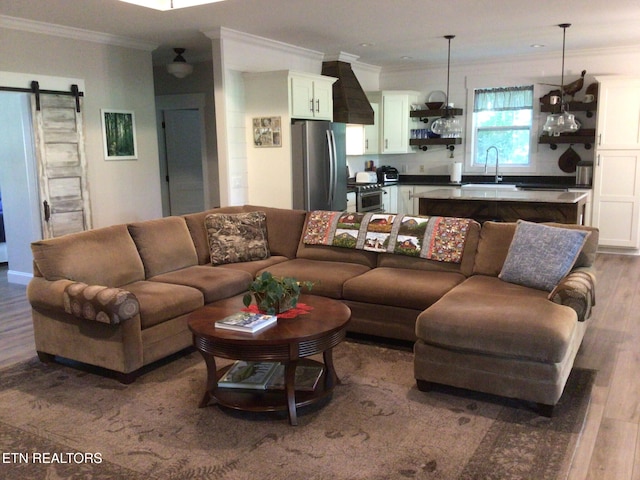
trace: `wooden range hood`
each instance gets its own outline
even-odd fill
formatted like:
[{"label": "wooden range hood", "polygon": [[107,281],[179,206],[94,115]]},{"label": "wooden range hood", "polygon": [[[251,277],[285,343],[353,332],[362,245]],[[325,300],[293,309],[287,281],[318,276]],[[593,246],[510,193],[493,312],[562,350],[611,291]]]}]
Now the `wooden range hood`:
[{"label": "wooden range hood", "polygon": [[353,71],[350,63],[342,61],[324,61],[322,67],[322,75],[334,77],[339,79],[333,85],[333,103],[334,109],[333,118],[333,122],[370,125],[374,125],[374,113],[369,101]]}]

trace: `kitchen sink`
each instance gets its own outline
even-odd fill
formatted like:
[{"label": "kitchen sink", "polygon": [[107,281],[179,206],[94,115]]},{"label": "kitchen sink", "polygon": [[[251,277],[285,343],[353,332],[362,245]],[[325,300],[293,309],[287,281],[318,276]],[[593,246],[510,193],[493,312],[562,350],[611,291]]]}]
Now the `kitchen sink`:
[{"label": "kitchen sink", "polygon": [[494,190],[496,189],[517,191],[519,188],[514,184],[490,183],[472,183],[466,184],[461,185],[461,188],[466,189],[485,189]]}]

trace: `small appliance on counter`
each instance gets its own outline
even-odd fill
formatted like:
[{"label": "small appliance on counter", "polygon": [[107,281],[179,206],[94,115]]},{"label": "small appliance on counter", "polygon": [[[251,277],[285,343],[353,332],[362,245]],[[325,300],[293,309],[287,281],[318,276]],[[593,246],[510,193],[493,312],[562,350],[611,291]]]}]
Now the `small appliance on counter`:
[{"label": "small appliance on counter", "polygon": [[580,160],[576,167],[576,185],[585,186],[592,186],[593,166],[593,161],[584,161]]},{"label": "small appliance on counter", "polygon": [[362,171],[356,173],[355,182],[359,184],[360,183],[378,183],[378,178],[376,172],[372,171]]},{"label": "small appliance on counter", "polygon": [[377,180],[379,183],[398,182],[399,180],[399,173],[397,168],[390,166],[380,166],[376,171],[377,176]]}]

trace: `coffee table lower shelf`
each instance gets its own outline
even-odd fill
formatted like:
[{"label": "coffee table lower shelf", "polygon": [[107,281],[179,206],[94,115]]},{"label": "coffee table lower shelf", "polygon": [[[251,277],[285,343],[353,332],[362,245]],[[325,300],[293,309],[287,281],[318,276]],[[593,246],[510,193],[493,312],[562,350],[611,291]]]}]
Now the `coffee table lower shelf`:
[{"label": "coffee table lower shelf", "polygon": [[[274,390],[246,389],[218,387],[210,394],[211,398],[209,403],[214,402],[221,406],[237,410],[259,412],[288,411],[288,402],[285,389]],[[309,359],[303,359],[298,362],[298,366],[319,366],[324,369],[314,391],[295,390],[295,407],[298,408],[310,405],[319,401],[330,395],[338,381],[336,377],[328,372],[326,366],[319,362]],[[217,371],[218,380],[232,366],[230,365]]]}]

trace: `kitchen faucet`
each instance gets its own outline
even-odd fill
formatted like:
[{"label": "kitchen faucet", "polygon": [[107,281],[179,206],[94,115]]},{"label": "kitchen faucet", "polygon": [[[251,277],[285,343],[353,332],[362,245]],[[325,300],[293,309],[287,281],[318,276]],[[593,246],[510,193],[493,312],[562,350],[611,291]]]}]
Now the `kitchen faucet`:
[{"label": "kitchen faucet", "polygon": [[489,150],[494,149],[496,153],[496,158],[495,163],[496,167],[495,172],[495,178],[494,183],[499,183],[502,179],[498,172],[499,166],[499,153],[497,147],[493,146],[491,146],[487,149],[486,153],[485,162],[484,172],[486,175],[487,171],[488,165],[488,160]]}]

